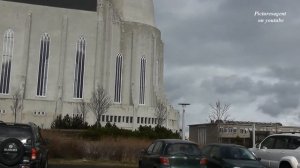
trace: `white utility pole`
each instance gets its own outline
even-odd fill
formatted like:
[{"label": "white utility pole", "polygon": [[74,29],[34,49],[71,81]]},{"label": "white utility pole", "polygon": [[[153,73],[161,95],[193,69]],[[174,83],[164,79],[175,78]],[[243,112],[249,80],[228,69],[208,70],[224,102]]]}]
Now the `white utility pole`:
[{"label": "white utility pole", "polygon": [[181,105],[183,109],[182,118],[182,140],[185,140],[185,108],[187,105],[191,105],[188,103],[180,103],[177,105]]},{"label": "white utility pole", "polygon": [[253,148],[256,148],[255,139],[256,139],[255,135],[255,131],[256,127],[255,129],[255,124],[253,124],[253,128],[252,135],[253,141],[252,139],[253,143]]}]

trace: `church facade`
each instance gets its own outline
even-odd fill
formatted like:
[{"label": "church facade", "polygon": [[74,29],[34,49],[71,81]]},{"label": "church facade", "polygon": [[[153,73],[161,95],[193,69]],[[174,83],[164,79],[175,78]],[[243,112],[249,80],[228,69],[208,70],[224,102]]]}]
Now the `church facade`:
[{"label": "church facade", "polygon": [[[0,120],[10,122],[14,121],[16,116],[16,122],[33,122],[44,128],[49,128],[53,120],[59,115],[79,115],[78,106],[81,102],[89,102],[92,94],[98,86],[102,86],[113,102],[107,112],[101,116],[101,124],[105,126],[106,122],[115,123],[119,128],[136,130],[140,125],[156,126],[157,122],[155,111],[158,102],[163,102],[168,108],[166,121],[164,126],[174,131],[179,131],[179,112],[172,107],[168,105],[163,86],[163,70],[164,66],[163,47],[160,31],[155,27],[153,0],[0,0],[0,52],[1,56],[0,97]],[[13,97],[17,91],[21,93],[23,108],[15,116],[11,107],[15,101]],[[95,114],[91,110],[87,114],[86,120],[90,125],[96,122]]]}]

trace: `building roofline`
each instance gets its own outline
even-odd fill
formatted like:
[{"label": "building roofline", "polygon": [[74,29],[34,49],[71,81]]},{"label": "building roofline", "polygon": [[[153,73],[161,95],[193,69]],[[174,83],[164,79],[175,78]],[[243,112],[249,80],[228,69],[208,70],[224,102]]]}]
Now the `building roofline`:
[{"label": "building roofline", "polygon": [[1,0],[4,1],[20,3],[23,3],[28,4],[45,6],[54,7],[64,8],[71,9],[84,10],[88,11],[92,11],[96,12],[97,10],[97,0]]},{"label": "building roofline", "polygon": [[252,124],[259,125],[271,125],[269,126],[273,125],[272,126],[278,125],[276,126],[282,126],[282,124],[278,122],[259,122],[243,121],[221,121],[217,122],[206,123],[198,124],[192,124],[187,126],[201,126],[210,125],[219,124],[217,123],[226,124],[224,125],[228,124],[228,125],[232,124],[247,125],[254,125]]}]

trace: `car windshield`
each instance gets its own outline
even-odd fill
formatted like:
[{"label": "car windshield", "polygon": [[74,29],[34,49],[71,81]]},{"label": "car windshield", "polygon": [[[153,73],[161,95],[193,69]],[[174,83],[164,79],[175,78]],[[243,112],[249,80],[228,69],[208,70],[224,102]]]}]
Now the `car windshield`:
[{"label": "car windshield", "polygon": [[242,160],[256,160],[255,156],[247,149],[242,147],[222,147],[220,152],[221,152],[221,156],[225,159],[229,159]]},{"label": "car windshield", "polygon": [[21,126],[17,126],[9,125],[11,126],[4,125],[0,125],[0,141],[2,141],[6,139],[7,138],[16,138],[22,141],[24,140],[23,144],[24,143],[30,143],[27,141],[31,139],[31,134],[30,127]]},{"label": "car windshield", "polygon": [[167,146],[167,150],[166,151],[168,152],[165,152],[169,155],[185,154],[186,155],[199,155],[201,154],[200,149],[196,146],[198,145],[193,144],[183,143],[178,143],[176,144],[172,144]]}]

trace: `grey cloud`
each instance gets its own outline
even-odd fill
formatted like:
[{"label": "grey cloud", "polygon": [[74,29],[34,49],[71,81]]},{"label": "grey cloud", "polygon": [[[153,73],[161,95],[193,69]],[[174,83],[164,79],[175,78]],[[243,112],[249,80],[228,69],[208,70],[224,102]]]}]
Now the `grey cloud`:
[{"label": "grey cloud", "polygon": [[258,107],[258,110],[260,110],[266,114],[270,115],[271,116],[278,116],[281,112],[282,114],[283,110],[279,105],[277,102],[272,99],[270,99],[263,104]]},{"label": "grey cloud", "polygon": [[239,92],[243,92],[247,91],[253,87],[253,83],[250,78],[246,77],[230,76],[227,77],[221,76],[217,77],[214,77],[213,79],[205,81],[202,84],[203,87],[213,87],[215,91],[216,92],[220,94],[234,94]]},{"label": "grey cloud", "polygon": [[[184,1],[180,0],[155,0],[157,15],[156,19],[158,28],[162,31],[162,38],[165,44],[165,84],[167,95],[171,102],[176,103],[180,100],[187,100],[192,103],[204,107],[200,114],[206,113],[208,104],[213,102],[218,99],[225,101],[237,107],[249,106],[254,109],[247,109],[244,111],[252,111],[256,114],[263,113],[273,117],[282,114],[290,115],[299,108],[300,88],[300,70],[299,65],[300,59],[299,55],[300,51],[300,17],[300,1],[294,0],[271,0],[244,0],[240,1],[232,0],[188,0]],[[260,24],[256,22],[259,17],[254,16],[254,11],[271,12],[287,12],[284,23],[274,24]],[[196,72],[198,68],[194,67],[209,67],[207,66],[217,67],[235,72],[230,76],[226,73],[205,72],[205,68],[202,68],[203,72]],[[256,73],[258,69],[268,69],[268,71],[255,74],[259,79],[254,77],[239,73],[239,69],[243,69],[248,72]],[[183,67],[191,67],[188,71]],[[238,110],[242,112],[245,109],[239,108]],[[187,12],[189,7],[191,12]]]},{"label": "grey cloud", "polygon": [[[161,22],[171,22],[167,30],[163,30],[163,36],[166,37],[166,57],[168,64],[178,64],[179,61],[182,64],[211,64],[237,66],[261,66],[270,64],[290,62],[287,60],[300,60],[297,55],[300,51],[300,47],[296,47],[300,42],[300,37],[294,34],[299,34],[300,30],[299,25],[291,25],[292,20],[294,20],[295,14],[300,15],[299,9],[290,6],[286,7],[285,3],[278,1],[276,5],[272,5],[268,2],[251,1],[240,1],[226,0],[218,7],[219,12],[214,12],[203,14],[197,17],[188,17],[183,20],[177,18],[182,18],[180,12],[171,12],[166,19]],[[255,10],[268,11],[288,11],[292,13],[287,16],[287,21],[282,24],[263,25],[257,23],[257,19],[254,15]],[[169,10],[167,5],[164,10]]]},{"label": "grey cloud", "polygon": [[293,110],[298,108],[299,106],[299,95],[295,96],[296,95],[292,95],[287,97],[282,97],[279,95],[274,96],[276,97],[270,98],[269,98],[263,103],[259,106],[258,105],[258,110],[260,110],[264,113],[274,117],[274,116],[276,117],[280,115],[280,114],[287,115],[291,114]]},{"label": "grey cloud", "polygon": [[[299,106],[300,91],[300,87],[298,84],[286,82],[280,82],[273,84],[271,84],[259,81],[260,82],[255,82],[249,77],[230,76],[226,77],[222,76],[223,77],[215,77],[209,80],[203,81],[201,87],[205,88],[216,95],[219,95],[219,97],[224,97],[225,100],[229,100],[233,105],[236,103],[246,102],[250,103],[256,101],[260,97],[271,97],[265,102],[261,102],[258,108],[260,110],[264,113],[271,115],[277,115],[283,112],[290,113],[293,109],[297,109]],[[240,99],[233,99],[236,97]]]},{"label": "grey cloud", "polygon": [[298,66],[290,66],[286,67],[278,66],[272,66],[268,69],[270,70],[264,75],[269,75],[269,76],[277,78],[281,80],[293,81],[297,82],[296,81],[300,82],[300,67]]}]

